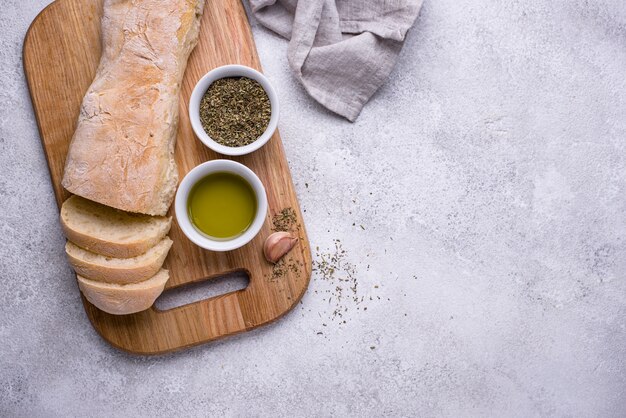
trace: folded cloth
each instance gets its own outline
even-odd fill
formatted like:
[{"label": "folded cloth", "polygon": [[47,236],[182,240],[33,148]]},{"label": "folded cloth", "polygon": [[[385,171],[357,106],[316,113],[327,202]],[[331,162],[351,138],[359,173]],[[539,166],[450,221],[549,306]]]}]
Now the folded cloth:
[{"label": "folded cloth", "polygon": [[423,0],[250,0],[252,12],[260,23],[280,35],[290,40],[288,52],[288,60],[295,74],[312,97],[328,109],[352,121],[356,119],[365,104],[387,78],[396,61],[407,32],[417,17]]}]

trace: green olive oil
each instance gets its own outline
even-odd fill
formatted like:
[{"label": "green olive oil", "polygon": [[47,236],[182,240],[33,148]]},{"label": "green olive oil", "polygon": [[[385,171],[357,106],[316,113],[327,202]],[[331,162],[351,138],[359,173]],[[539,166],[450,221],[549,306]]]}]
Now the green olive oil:
[{"label": "green olive oil", "polygon": [[200,231],[211,238],[221,240],[232,239],[242,234],[249,228],[253,221],[257,210],[257,202],[256,195],[250,184],[241,176],[227,172],[217,172],[208,175],[196,183],[191,189],[188,200],[188,209],[190,218],[194,226]]}]

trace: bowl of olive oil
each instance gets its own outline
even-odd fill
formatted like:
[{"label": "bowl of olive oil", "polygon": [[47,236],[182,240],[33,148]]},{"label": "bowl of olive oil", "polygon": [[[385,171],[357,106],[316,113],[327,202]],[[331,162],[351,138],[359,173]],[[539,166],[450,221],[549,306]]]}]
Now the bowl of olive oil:
[{"label": "bowl of olive oil", "polygon": [[229,160],[213,160],[202,164],[191,170],[183,179],[178,189],[175,202],[175,209],[177,221],[183,232],[191,241],[202,248],[214,251],[230,251],[241,247],[253,239],[261,228],[266,218],[268,205],[264,186],[254,172],[242,164]]}]

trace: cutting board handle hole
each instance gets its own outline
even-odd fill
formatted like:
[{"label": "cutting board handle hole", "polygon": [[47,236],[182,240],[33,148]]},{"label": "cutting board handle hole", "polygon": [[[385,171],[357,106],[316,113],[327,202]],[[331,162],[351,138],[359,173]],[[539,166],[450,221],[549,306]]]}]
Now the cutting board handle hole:
[{"label": "cutting board handle hole", "polygon": [[248,274],[244,271],[238,271],[215,277],[209,278],[200,282],[192,283],[164,291],[155,302],[155,308],[160,311],[165,311],[211,298],[244,289],[247,287],[250,281]]}]

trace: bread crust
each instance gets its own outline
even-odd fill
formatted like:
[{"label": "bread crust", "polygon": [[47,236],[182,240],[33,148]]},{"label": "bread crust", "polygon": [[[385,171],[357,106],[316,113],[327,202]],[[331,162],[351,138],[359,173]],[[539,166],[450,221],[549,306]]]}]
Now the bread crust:
[{"label": "bread crust", "polygon": [[118,285],[93,281],[85,278],[79,275],[77,276],[79,288],[88,301],[101,310],[111,314],[118,315],[130,314],[142,311],[149,308],[163,291],[166,283],[169,278],[169,274],[167,270],[162,269],[154,276],[147,281],[134,284],[124,285]]},{"label": "bread crust", "polygon": [[[66,245],[66,254],[70,263],[78,275],[91,280],[122,285],[141,282],[147,280],[156,274],[160,270],[169,251],[172,245],[172,241],[166,236],[162,241],[155,246],[155,252],[148,257],[144,256],[139,256],[139,258],[126,259],[108,258],[85,250],[68,241]],[[127,260],[131,262],[124,265],[116,262],[120,260]]]},{"label": "bread crust", "polygon": [[[98,237],[80,230],[78,226],[71,224],[72,211],[78,206],[83,205],[88,205],[86,211],[88,211],[90,206],[98,206],[98,204],[83,199],[77,196],[72,196],[65,201],[61,209],[60,220],[63,231],[68,240],[89,251],[106,256],[118,258],[129,258],[138,256],[145,253],[151,248],[161,241],[167,234],[171,227],[172,217],[162,218],[164,221],[161,226],[153,235],[143,236],[138,236],[131,240],[125,240],[124,242],[116,241],[110,238]],[[98,212],[97,207],[92,211]],[[112,211],[116,210],[108,208]]]},{"label": "bread crust", "polygon": [[189,55],[197,42],[204,0],[105,0],[102,22],[102,40],[103,52],[97,73],[82,102],[76,130],[68,151],[62,185],[70,192],[102,204],[127,211],[155,215],[165,215],[173,199],[178,179],[174,151],[178,122],[180,88]]}]

